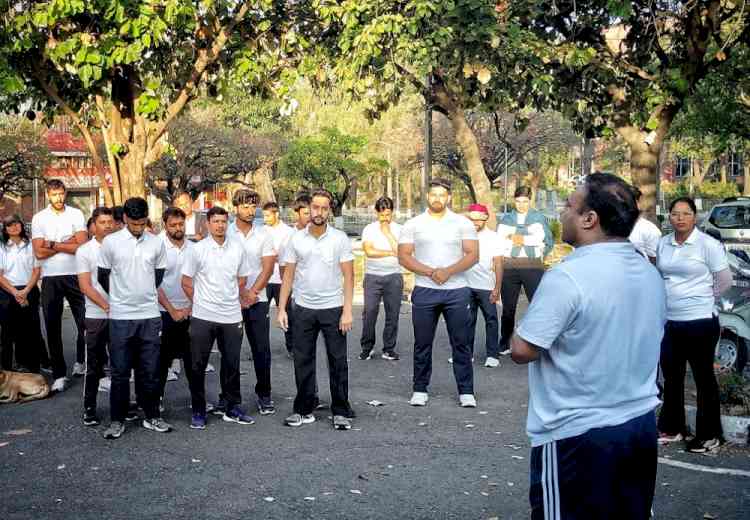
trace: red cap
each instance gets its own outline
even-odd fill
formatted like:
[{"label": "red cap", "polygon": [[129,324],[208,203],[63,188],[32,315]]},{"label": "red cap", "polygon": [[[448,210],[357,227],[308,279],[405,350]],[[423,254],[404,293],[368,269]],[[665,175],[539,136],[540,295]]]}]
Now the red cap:
[{"label": "red cap", "polygon": [[476,212],[483,213],[487,215],[490,215],[486,206],[482,204],[471,204],[468,208],[468,212]]}]

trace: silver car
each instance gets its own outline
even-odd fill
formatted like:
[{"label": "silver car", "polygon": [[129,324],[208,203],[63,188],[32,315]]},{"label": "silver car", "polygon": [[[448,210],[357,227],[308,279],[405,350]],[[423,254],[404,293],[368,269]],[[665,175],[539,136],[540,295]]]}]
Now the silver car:
[{"label": "silver car", "polygon": [[732,197],[713,207],[710,213],[701,226],[704,232],[722,242],[727,250],[739,250],[750,254],[750,197]]}]

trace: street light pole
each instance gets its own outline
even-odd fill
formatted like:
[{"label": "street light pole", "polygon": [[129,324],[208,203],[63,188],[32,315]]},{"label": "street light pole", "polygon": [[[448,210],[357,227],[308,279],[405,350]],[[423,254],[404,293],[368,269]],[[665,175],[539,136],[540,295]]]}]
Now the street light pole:
[{"label": "street light pole", "polygon": [[[426,210],[427,206],[427,199],[428,183],[431,177],[432,161],[432,114],[431,99],[427,98],[425,108],[425,146],[423,166],[421,180],[420,193],[422,210]],[[428,74],[426,79],[427,87],[430,97],[432,90],[432,79],[431,74]]]}]

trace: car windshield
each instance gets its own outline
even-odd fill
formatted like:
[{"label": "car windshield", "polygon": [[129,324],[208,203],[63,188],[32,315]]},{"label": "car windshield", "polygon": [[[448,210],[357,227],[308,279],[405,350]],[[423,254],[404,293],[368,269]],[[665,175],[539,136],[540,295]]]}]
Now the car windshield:
[{"label": "car windshield", "polygon": [[708,221],[718,228],[729,229],[739,229],[750,228],[750,206],[736,205],[731,206],[723,206],[714,208]]}]

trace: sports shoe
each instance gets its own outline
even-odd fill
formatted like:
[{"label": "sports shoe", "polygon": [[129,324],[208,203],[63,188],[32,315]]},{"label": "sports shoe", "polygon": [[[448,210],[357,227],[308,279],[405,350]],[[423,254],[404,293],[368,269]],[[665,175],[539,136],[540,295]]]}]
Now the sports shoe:
[{"label": "sports shoe", "polygon": [[305,424],[309,424],[315,422],[315,417],[313,414],[303,415],[297,413],[293,413],[284,420],[284,425],[292,427],[299,427]]},{"label": "sports shoe", "polygon": [[658,444],[664,445],[683,441],[684,439],[683,434],[679,433],[672,435],[664,433],[659,433],[658,440]]},{"label": "sports shoe", "polygon": [[207,421],[205,415],[197,413],[192,415],[190,426],[191,429],[205,429]]},{"label": "sports shoe", "polygon": [[208,363],[205,370],[205,373],[212,373],[216,371],[214,366],[210,363]]},{"label": "sports shoe", "polygon": [[68,379],[64,377],[55,379],[50,389],[51,392],[62,392],[66,390],[68,385]]},{"label": "sports shoe", "polygon": [[96,426],[100,424],[100,421],[96,414],[96,410],[85,410],[83,416],[82,421],[85,426]]},{"label": "sports shoe", "polygon": [[98,391],[103,392],[110,392],[111,388],[111,378],[108,376],[102,377],[99,381]]},{"label": "sports shoe", "polygon": [[386,352],[384,351],[381,356],[382,359],[391,361],[395,361],[400,359],[400,355],[395,352]]},{"label": "sports shoe", "polygon": [[232,422],[245,425],[251,425],[255,423],[254,418],[245,413],[239,406],[234,406],[233,408],[225,413],[222,418],[226,422]]},{"label": "sports shoe", "polygon": [[180,374],[182,369],[181,364],[179,359],[174,359],[171,366],[171,371],[178,375]]},{"label": "sports shoe", "polygon": [[410,406],[426,406],[428,401],[429,397],[428,393],[424,392],[414,392],[409,402]]},{"label": "sports shoe", "polygon": [[127,411],[126,413],[125,420],[126,422],[130,422],[135,421],[140,419],[140,417],[139,413],[137,409],[132,409]]},{"label": "sports shoe", "polygon": [[268,397],[258,397],[256,402],[258,407],[259,413],[262,415],[268,415],[275,414],[276,410],[273,401]]},{"label": "sports shoe", "polygon": [[477,406],[475,398],[473,394],[459,394],[460,407],[474,408]]},{"label": "sports shoe", "polygon": [[175,381],[179,379],[178,374],[171,368],[169,368],[167,374],[166,381],[168,382]]},{"label": "sports shoe", "polygon": [[208,403],[206,406],[206,412],[211,413],[218,416],[223,416],[226,411],[226,403],[223,398],[220,398],[218,402],[215,404]]},{"label": "sports shoe", "polygon": [[510,348],[506,348],[500,352],[500,355],[505,356],[507,356],[511,354],[512,352]]},{"label": "sports shoe", "polygon": [[[454,362],[452,357],[449,357],[448,359],[448,363],[450,364],[454,364],[452,363]],[[474,357],[472,357],[471,360],[472,364],[474,361]]]},{"label": "sports shoe", "polygon": [[120,437],[124,433],[125,429],[124,423],[117,421],[113,421],[108,428],[104,431],[103,435],[105,439],[116,439]]},{"label": "sports shoe", "polygon": [[162,419],[157,417],[158,418],[149,419],[147,418],[142,421],[142,426],[147,429],[160,433],[164,433],[168,432],[172,430],[172,426],[168,423]]},{"label": "sports shoe", "polygon": [[350,430],[352,426],[350,419],[344,416],[340,415],[334,415],[332,419],[333,426],[335,430]]},{"label": "sports shoe", "polygon": [[372,359],[372,352],[370,351],[362,351],[358,356],[360,360],[368,360]]},{"label": "sports shoe", "polygon": [[490,368],[495,368],[500,366],[500,363],[498,359],[494,357],[489,357],[489,355],[486,359],[484,366]]},{"label": "sports shoe", "polygon": [[719,448],[722,442],[717,438],[702,441],[695,438],[687,444],[686,451],[694,453],[706,453],[714,450]]},{"label": "sports shoe", "polygon": [[86,372],[86,368],[84,364],[77,362],[75,362],[73,366],[72,373],[72,375],[76,377],[80,377],[84,376]]}]

